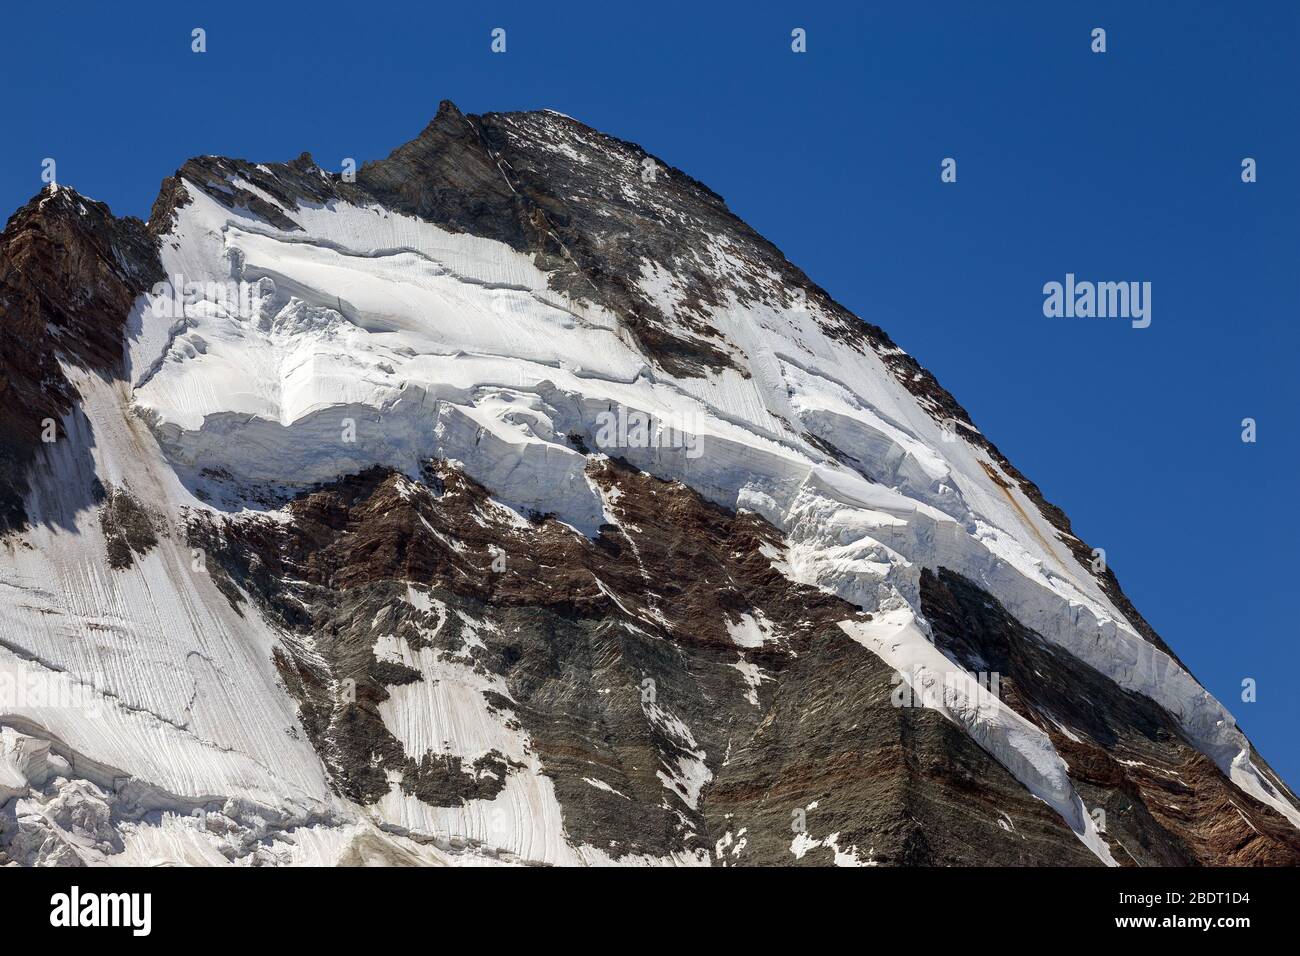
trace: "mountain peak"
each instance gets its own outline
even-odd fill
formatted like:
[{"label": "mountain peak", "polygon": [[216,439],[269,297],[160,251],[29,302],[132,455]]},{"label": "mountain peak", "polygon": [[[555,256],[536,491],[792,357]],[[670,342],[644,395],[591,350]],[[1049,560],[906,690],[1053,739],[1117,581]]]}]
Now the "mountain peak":
[{"label": "mountain peak", "polygon": [[[558,863],[1175,864],[1300,861],[1300,808],[1226,711],[1167,649],[1054,508],[969,420],[954,398],[881,330],[849,313],[698,181],[643,149],[550,111],[465,115],[447,100],[417,137],[349,175],[321,170],[308,154],[280,164],[197,156],[165,181],[147,226],[62,188],[42,191],[0,234],[0,613],[0,675],[69,683],[95,708],[20,701],[1,715],[23,731],[21,749],[0,743],[0,797],[29,801],[22,829],[0,826],[0,862],[140,862],[141,846],[177,862],[333,860],[400,853],[422,862]],[[218,820],[180,840],[165,828],[197,809]]]}]

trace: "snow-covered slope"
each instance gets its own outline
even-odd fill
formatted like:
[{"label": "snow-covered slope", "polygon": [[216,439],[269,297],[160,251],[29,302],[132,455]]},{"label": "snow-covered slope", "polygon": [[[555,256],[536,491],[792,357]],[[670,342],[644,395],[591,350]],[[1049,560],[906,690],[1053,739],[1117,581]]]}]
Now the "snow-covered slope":
[{"label": "snow-covered slope", "polygon": [[[1115,689],[1150,700],[1170,719],[1172,765],[1229,778],[1254,819],[1272,816],[1260,839],[1279,854],[1294,852],[1300,811],[1225,711],[1172,656],[1108,578],[1093,574],[1067,524],[977,431],[954,401],[878,330],[857,322],[687,176],[557,113],[464,117],[447,103],[423,135],[347,184],[303,158],[282,167],[196,159],[169,182],[151,223],[164,282],[136,298],[123,320],[121,377],[108,379],[63,362],[79,400],[30,468],[26,531],[7,537],[0,565],[0,667],[6,675],[86,691],[81,707],[5,701],[0,722],[23,736],[6,755],[51,742],[39,773],[15,756],[0,764],[18,859],[332,861],[358,851],[379,859],[708,862],[721,837],[707,807],[739,748],[758,746],[815,631],[763,617],[763,600],[788,587],[787,604],[825,595],[817,648],[848,641],[877,673],[949,675],[966,671],[929,625],[923,572],[943,569],[971,582],[1046,646]],[[650,742],[618,772],[653,770],[663,786],[650,803],[674,820],[672,841],[632,838],[599,807],[645,802],[599,773],[560,770],[541,708],[559,708],[576,726],[595,719],[561,691],[548,698],[514,669],[512,635],[541,626],[517,615],[554,600],[477,589],[524,554],[578,554],[616,539],[630,546],[642,583],[627,590],[596,567],[562,604],[568,619],[628,629],[643,649],[679,644],[676,660],[621,665],[636,697],[617,705],[610,683],[603,725]],[[1112,865],[1130,848],[1105,833],[1058,748],[1086,732],[1053,722],[1018,695],[1008,702],[949,695],[927,704],[1052,810],[1086,855]],[[765,597],[740,587],[708,620],[669,605],[675,558],[656,566],[645,520],[627,518],[631,496],[674,492],[697,498],[651,517],[669,527],[714,505],[773,530],[756,558],[776,581]],[[658,696],[693,656],[717,664],[711,631],[722,633],[731,690],[708,705],[731,715],[724,754],[671,696]],[[324,565],[323,555],[380,515],[393,530],[375,552],[401,551],[400,574],[386,557]],[[54,804],[104,805],[98,839],[54,823]],[[484,496],[457,518],[443,512],[457,475]],[[411,536],[424,536],[446,557],[412,571]],[[347,480],[378,468],[395,475],[359,499]],[[553,591],[564,574],[543,558],[529,586]],[[219,811],[223,825],[186,828],[174,817]],[[348,660],[368,661],[360,699]],[[326,504],[285,504],[308,493],[335,496]],[[586,786],[598,809],[560,794]],[[641,493],[633,473],[669,483]],[[404,526],[392,520],[394,501],[413,514]],[[294,565],[289,542],[312,542]],[[154,534],[129,534],[140,513]],[[572,602],[590,591],[603,610]],[[603,822],[620,838],[594,842]],[[108,489],[87,507],[86,487]]]}]

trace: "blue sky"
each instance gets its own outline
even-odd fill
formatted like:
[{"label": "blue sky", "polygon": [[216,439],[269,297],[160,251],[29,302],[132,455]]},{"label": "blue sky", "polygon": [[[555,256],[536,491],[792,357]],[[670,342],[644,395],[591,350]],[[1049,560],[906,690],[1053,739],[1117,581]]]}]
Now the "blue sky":
[{"label": "blue sky", "polygon": [[[0,161],[0,206],[7,213],[38,191],[41,159],[55,157],[60,180],[124,213],[146,216],[161,180],[191,155],[213,153],[282,161],[308,149],[322,165],[380,157],[419,132],[445,96],[469,112],[550,107],[637,143],[702,180],[850,309],[880,325],[935,373],[1009,457],[1071,516],[1080,535],[1106,552],[1128,594],[1291,784],[1300,786],[1300,651],[1296,623],[1297,382],[1300,227],[1299,6],[1293,3],[1170,3],[845,3],[649,4],[414,4],[397,16],[393,4],[110,4],[10,5],[0,43],[6,111]],[[1084,278],[1152,282],[1152,325],[1043,317],[1041,286],[1070,272]],[[190,30],[207,29],[208,53],[190,53]],[[790,52],[790,30],[807,29],[808,53]],[[959,181],[940,183],[939,162],[955,157]],[[507,54],[491,54],[489,32],[506,28]],[[1243,444],[1240,421],[1257,418],[1259,442]],[[1257,159],[1258,183],[1241,183],[1240,161]],[[1107,53],[1090,52],[1090,30],[1107,29]],[[1258,702],[1240,702],[1244,677],[1258,680]]]}]

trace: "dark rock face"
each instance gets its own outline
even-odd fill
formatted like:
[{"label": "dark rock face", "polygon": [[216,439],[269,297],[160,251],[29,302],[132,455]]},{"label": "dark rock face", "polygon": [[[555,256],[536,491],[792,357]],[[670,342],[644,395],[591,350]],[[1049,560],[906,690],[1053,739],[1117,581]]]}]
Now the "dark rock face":
[{"label": "dark rock face", "polygon": [[922,572],[922,606],[934,629],[937,645],[951,658],[969,669],[999,672],[1002,701],[1047,732],[1070,769],[1074,785],[1089,807],[1105,809],[1105,833],[1117,861],[1139,865],[1297,865],[1300,861],[1300,833],[1276,811],[1238,790],[1211,762],[1188,743],[1170,715],[1145,696],[1123,690],[1107,678],[1016,622],[995,599],[966,579],[943,568],[938,573]]},{"label": "dark rock face", "polygon": [[[309,153],[303,153],[295,160],[286,163],[256,164],[243,160],[212,156],[197,157],[189,160],[171,177],[165,178],[150,215],[149,229],[158,235],[165,235],[173,225],[176,210],[185,206],[190,200],[183,180],[187,180],[216,201],[229,208],[245,210],[286,231],[301,231],[301,227],[289,214],[303,204],[320,205],[338,197],[364,201],[366,197],[317,167]],[[236,178],[252,184],[275,200],[270,202],[257,193],[235,183]]]},{"label": "dark rock face", "polygon": [[[720,198],[679,171],[671,171],[681,185],[665,190],[642,182],[643,163],[656,162],[638,147],[602,136],[602,163],[590,171],[558,151],[557,133],[578,136],[592,133],[580,124],[552,114],[494,114],[469,118],[445,100],[438,114],[417,139],[359,171],[358,184],[387,206],[452,229],[496,239],[535,256],[538,267],[551,273],[552,285],[579,300],[596,300],[620,317],[647,353],[668,370],[686,375],[734,363],[716,333],[697,315],[666,316],[635,286],[643,259],[677,260],[691,238],[679,233],[688,220],[702,239],[707,222],[686,216],[689,208],[715,219],[729,216]],[[691,301],[718,301],[713,286],[688,273]],[[551,128],[539,141],[529,123],[543,115]],[[642,200],[651,194],[660,197],[662,205],[650,206]]]},{"label": "dark rock face", "polygon": [[[707,793],[706,808],[716,838],[747,839],[744,850],[724,849],[718,861],[742,865],[787,865],[795,861],[791,854],[793,827],[802,821],[811,837],[822,842],[797,862],[808,866],[834,863],[835,853],[825,842],[833,834],[841,852],[856,846],[860,858],[881,865],[930,866],[966,865],[1094,865],[1099,864],[1050,809],[1034,798],[998,763],[937,712],[917,707],[893,707],[894,673],[879,659],[854,643],[828,635],[777,671],[774,696],[752,738],[738,743]],[[792,816],[803,807],[802,819]]]},{"label": "dark rock face", "polygon": [[557,245],[545,235],[545,224],[535,219],[529,199],[515,190],[501,161],[495,156],[475,118],[465,116],[450,101],[443,101],[436,116],[417,138],[393,151],[387,159],[364,164],[357,174],[357,185],[387,208],[433,222],[453,232],[462,232],[496,239],[519,251],[541,251],[553,255],[560,253]]},{"label": "dark rock face", "polygon": [[134,555],[147,553],[158,543],[154,525],[155,520],[141,504],[125,489],[113,488],[105,492],[100,510],[100,524],[106,539],[109,564],[115,571],[130,567],[134,564]]},{"label": "dark rock face", "polygon": [[77,395],[59,365],[60,359],[111,378],[120,369],[127,316],[136,297],[163,277],[154,240],[140,220],[114,217],[107,207],[61,187],[43,191],[13,215],[0,237],[0,533],[24,527],[27,520],[22,501],[28,488],[26,473],[41,442],[63,437],[61,418],[72,410]]}]

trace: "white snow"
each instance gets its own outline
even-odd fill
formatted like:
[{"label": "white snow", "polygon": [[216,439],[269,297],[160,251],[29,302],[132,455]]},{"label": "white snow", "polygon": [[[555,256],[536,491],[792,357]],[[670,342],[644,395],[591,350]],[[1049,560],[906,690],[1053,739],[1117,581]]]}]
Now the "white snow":
[{"label": "white snow", "polygon": [[631,799],[602,780],[590,777],[584,777],[583,780],[592,787],[611,793],[624,799]]},{"label": "white snow", "polygon": [[747,660],[743,654],[738,654],[738,661],[729,665],[739,671],[748,689],[745,696],[749,703],[755,706],[759,706],[759,700],[757,692],[762,682],[773,679],[768,675],[756,664]]},{"label": "white snow", "polygon": [[690,727],[674,714],[659,705],[656,701],[643,699],[641,706],[647,718],[677,746],[677,753],[674,758],[663,762],[663,769],[656,772],[665,787],[679,798],[692,810],[698,809],[700,795],[703,789],[712,778],[712,772],[708,767],[706,760],[707,755],[699,746]]},{"label": "white snow", "polygon": [[725,624],[729,637],[739,647],[751,649],[760,648],[770,641],[775,640],[776,636],[772,625],[763,615],[760,610],[753,613],[743,613],[737,621],[727,620]]}]

